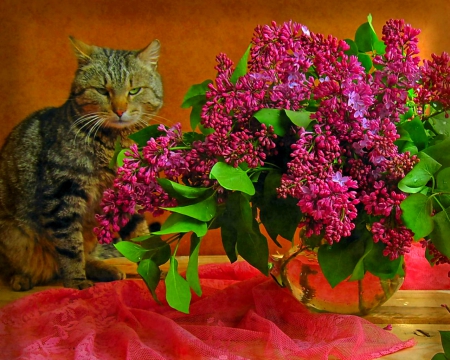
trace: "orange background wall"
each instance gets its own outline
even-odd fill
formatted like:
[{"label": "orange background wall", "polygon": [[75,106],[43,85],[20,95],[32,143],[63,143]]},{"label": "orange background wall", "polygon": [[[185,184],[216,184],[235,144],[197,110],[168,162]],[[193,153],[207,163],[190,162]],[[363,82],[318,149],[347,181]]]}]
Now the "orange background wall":
[{"label": "orange background wall", "polygon": [[[43,107],[61,105],[66,99],[76,65],[67,36],[72,35],[88,43],[106,47],[126,49],[141,49],[156,37],[162,42],[162,48],[159,69],[163,77],[165,89],[165,104],[160,113],[166,123],[183,122],[184,129],[188,129],[189,110],[180,109],[183,96],[190,85],[214,77],[215,56],[224,51],[233,61],[238,61],[247,47],[256,24],[269,24],[272,20],[280,23],[291,19],[306,25],[313,31],[332,35],[342,38],[353,38],[356,28],[365,21],[368,14],[372,13],[375,30],[380,34],[383,23],[390,18],[403,18],[414,26],[423,30],[420,36],[422,56],[428,58],[432,52],[450,51],[449,25],[450,21],[450,0],[381,0],[377,1],[293,0],[77,0],[0,0],[0,145],[13,126],[30,113]],[[211,254],[222,253],[221,243],[216,233],[206,239],[201,252]],[[180,248],[180,252],[186,252],[187,244]]]}]

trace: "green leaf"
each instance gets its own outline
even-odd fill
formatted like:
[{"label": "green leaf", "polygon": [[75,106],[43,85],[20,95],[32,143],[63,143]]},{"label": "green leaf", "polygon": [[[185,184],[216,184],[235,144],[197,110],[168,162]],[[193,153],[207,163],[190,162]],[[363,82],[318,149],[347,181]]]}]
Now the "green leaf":
[{"label": "green leaf", "polygon": [[433,218],[435,226],[433,232],[429,236],[432,242],[438,250],[440,252],[445,256],[450,258],[450,243],[449,239],[450,229],[450,207],[437,213]]},{"label": "green leaf", "polygon": [[374,28],[373,27],[372,21],[373,19],[371,13],[369,13],[367,17],[367,20],[373,32],[375,32]]},{"label": "green leaf", "polygon": [[141,147],[146,146],[148,141],[152,138],[156,138],[160,136],[161,136],[162,132],[158,130],[159,125],[155,124],[147,127],[139,131],[128,136],[131,139],[136,142],[139,147]]},{"label": "green leaf", "polygon": [[253,223],[254,219],[251,206],[249,200],[243,193],[239,192],[234,192],[229,194],[226,205],[227,219],[232,222],[235,228],[239,231],[253,233]]},{"label": "green leaf", "polygon": [[356,241],[359,241],[364,242],[364,253],[358,261],[356,265],[349,280],[351,281],[364,279],[363,278],[366,272],[366,269],[364,264],[364,260],[373,249],[373,238],[371,233],[366,229],[364,229],[364,230],[361,237]]},{"label": "green leaf", "polygon": [[344,40],[349,46],[350,47],[349,50],[345,51],[345,54],[349,56],[353,55],[356,56],[357,56],[358,52],[358,47],[356,43],[353,40],[349,39],[344,39]]},{"label": "green leaf", "polygon": [[216,199],[214,194],[205,199],[196,203],[190,205],[173,207],[161,207],[162,209],[188,216],[201,221],[206,222],[212,220],[216,213],[217,204],[216,203]]},{"label": "green leaf", "polygon": [[285,198],[279,198],[275,189],[281,185],[281,174],[276,172],[270,172],[267,176],[264,183],[264,195],[261,202],[258,205],[260,212],[260,219],[272,240],[279,246],[281,246],[277,241],[278,234],[279,235],[288,240],[292,241],[301,218],[301,213],[299,208],[297,205],[297,200],[291,197]]},{"label": "green leaf", "polygon": [[159,184],[170,196],[178,200],[183,199],[196,199],[202,196],[211,189],[207,188],[201,187],[192,187],[180,184],[176,182],[163,178],[158,178],[157,180]]},{"label": "green leaf", "polygon": [[161,271],[155,262],[150,259],[143,259],[139,264],[137,270],[138,274],[143,278],[155,301],[159,303],[159,301],[156,295],[156,289],[159,283],[161,275]]},{"label": "green leaf", "polygon": [[[408,108],[408,111],[403,114],[400,115],[400,119],[404,122],[409,120],[414,115],[414,111],[412,107]],[[397,126],[397,131],[400,126],[401,129],[401,125],[399,126]],[[410,138],[409,140],[411,140]]]},{"label": "green leaf", "polygon": [[144,258],[148,258],[152,260],[155,264],[159,266],[164,264],[170,259],[171,253],[171,249],[168,243],[164,241],[158,236],[152,236],[151,238],[146,240],[141,243],[142,247],[150,251],[145,254]]},{"label": "green leaf", "polygon": [[443,191],[450,192],[450,167],[446,167],[438,172],[436,177],[437,183],[437,187],[439,191]]},{"label": "green leaf", "polygon": [[448,138],[434,145],[430,146],[423,150],[423,152],[427,154],[445,167],[450,167],[450,138]]},{"label": "green leaf", "polygon": [[194,232],[191,236],[190,253],[189,260],[186,272],[186,278],[190,286],[197,295],[201,297],[202,293],[198,272],[198,259],[201,240]]},{"label": "green leaf", "polygon": [[117,164],[117,166],[122,167],[124,165],[124,161],[123,161],[126,157],[125,153],[129,151],[129,149],[122,149],[118,154],[116,158]]},{"label": "green leaf", "polygon": [[242,57],[239,61],[236,67],[236,68],[231,76],[230,80],[232,84],[236,84],[237,80],[242,76],[243,76],[247,73],[248,59],[251,48],[251,43]]},{"label": "green leaf", "polygon": [[403,127],[409,134],[412,140],[419,150],[426,148],[428,144],[428,138],[423,124],[419,117],[415,117],[414,119],[401,124],[399,127]]},{"label": "green leaf", "polygon": [[190,287],[188,283],[178,272],[178,263],[175,257],[173,255],[170,259],[170,266],[169,270],[165,279],[166,289],[166,298],[169,305],[173,308],[184,313],[189,313],[189,307],[191,299],[191,294]]},{"label": "green leaf", "polygon": [[437,111],[441,111],[443,108],[443,106],[441,102],[437,101],[433,101],[431,102],[430,103],[431,107]]},{"label": "green leaf", "polygon": [[359,61],[364,68],[366,73],[367,73],[372,69],[373,65],[373,63],[370,56],[366,54],[362,53],[359,53],[357,56]]},{"label": "green leaf", "polygon": [[195,219],[191,217],[176,213],[172,213],[167,219],[162,226],[160,231],[154,232],[153,231],[152,235],[164,235],[176,233],[186,233],[191,231],[197,234],[197,236],[202,237],[207,233],[207,226],[206,222],[200,221]]},{"label": "green leaf", "polygon": [[148,251],[139,245],[128,241],[122,241],[115,244],[114,245],[117,250],[129,260],[136,263],[142,260],[145,255]]},{"label": "green leaf", "polygon": [[332,246],[326,244],[319,247],[318,254],[318,260],[323,273],[326,278],[332,287],[334,287],[342,281],[348,278],[353,272],[359,260],[364,255],[364,243],[361,241],[355,241],[349,242],[342,238],[341,241],[332,245]]},{"label": "green leaf", "polygon": [[428,198],[428,197],[422,194],[410,194],[400,205],[402,212],[402,220],[409,229],[414,232],[414,240],[418,240],[428,235],[433,231],[434,225],[433,219],[431,215],[432,209],[431,203]]},{"label": "green leaf", "polygon": [[449,360],[449,358],[444,355],[446,354],[442,353],[438,353],[434,355],[431,360]]},{"label": "green leaf", "polygon": [[205,139],[205,135],[197,132],[192,131],[194,132],[184,132],[183,135],[183,144],[188,145],[193,145],[191,144],[195,141],[204,141]]},{"label": "green leaf", "polygon": [[253,183],[249,177],[248,177],[247,173],[238,167],[236,168],[223,162],[217,162],[212,168],[210,174],[210,178],[217,180],[222,187],[228,190],[234,190],[243,192],[249,195],[255,195],[255,189]]},{"label": "green leaf", "polygon": [[365,269],[370,272],[374,275],[386,280],[394,278],[400,271],[403,260],[403,255],[394,260],[390,260],[389,257],[384,256],[383,252],[386,247],[386,245],[380,241],[373,244],[373,248],[370,253],[368,253],[364,260]]},{"label": "green leaf", "polygon": [[379,55],[384,55],[386,51],[386,47],[385,43],[381,40],[376,40],[373,45],[375,52]]},{"label": "green leaf", "polygon": [[214,133],[216,131],[212,128],[208,128],[204,127],[201,123],[199,125],[198,123],[199,130],[200,130],[202,134],[207,135]]},{"label": "green leaf", "polygon": [[441,341],[444,352],[447,357],[449,357],[450,355],[450,331],[439,331],[441,337]]},{"label": "green leaf", "polygon": [[442,135],[449,137],[450,135],[450,118],[446,118],[446,114],[445,113],[441,113],[432,117],[428,120],[430,124],[433,128],[437,134]]},{"label": "green leaf", "polygon": [[421,191],[424,186],[429,182],[433,175],[442,166],[439,163],[425,153],[420,151],[419,156],[420,160],[408,174],[399,182],[398,187],[401,190],[407,193],[416,193]]},{"label": "green leaf", "polygon": [[203,100],[196,103],[192,105],[192,107],[190,115],[190,125],[192,130],[195,131],[195,130],[201,123],[201,115],[203,106],[206,104],[206,98],[203,99]]},{"label": "green leaf", "polygon": [[[399,147],[399,148],[402,153],[409,152],[411,156],[416,155],[419,153],[418,149],[414,144],[412,141],[405,141],[403,146]],[[399,143],[396,143],[397,147],[398,146],[397,144]]]},{"label": "green leaf", "polygon": [[283,110],[285,114],[293,124],[298,125],[296,126],[302,127],[306,129],[312,121],[313,120],[309,117],[312,113],[313,112],[305,111],[293,111],[285,109],[286,110]]},{"label": "green leaf", "polygon": [[366,22],[360,26],[357,30],[355,34],[355,42],[358,46],[359,52],[365,53],[373,50],[375,42],[379,39],[378,38],[370,23]]},{"label": "green leaf", "polygon": [[400,136],[400,138],[396,140],[397,142],[402,141],[407,141],[412,142],[412,140],[408,132],[405,128],[400,125],[398,125],[397,128],[397,132]]},{"label": "green leaf", "polygon": [[206,80],[200,84],[196,84],[191,86],[188,90],[183,99],[183,101],[181,107],[184,108],[188,108],[202,101],[205,97],[206,93],[210,87],[208,85],[213,81],[208,79],[209,80]]},{"label": "green leaf", "polygon": [[237,253],[236,248],[238,232],[231,221],[227,221],[228,219],[225,213],[224,216],[221,227],[221,234],[222,244],[224,248],[225,252],[229,259],[231,263],[237,261]]},{"label": "green leaf", "polygon": [[121,141],[121,137],[119,136],[118,136],[115,142],[115,147],[114,154],[110,161],[109,166],[110,169],[115,169],[116,167],[118,154],[122,151]]},{"label": "green leaf", "polygon": [[147,234],[137,237],[131,239],[130,241],[135,242],[141,242],[148,239],[153,235],[151,234]]},{"label": "green leaf", "polygon": [[264,108],[259,110],[253,115],[259,122],[265,124],[267,127],[272,126],[276,135],[282,136],[285,135],[289,128],[290,124],[288,119],[282,115],[283,110],[275,109],[268,109]]},{"label": "green leaf", "polygon": [[[433,207],[436,211],[441,211],[443,206],[445,208],[446,208],[450,207],[450,194],[440,194],[442,195],[438,195],[434,198]],[[436,200],[436,198],[439,202],[438,204],[435,200]]]},{"label": "green leaf", "polygon": [[263,235],[259,233],[255,233],[241,232],[239,230],[237,238],[237,250],[240,255],[251,265],[259,270],[267,277],[269,268],[268,265],[269,255],[269,251],[268,247],[267,240]]}]

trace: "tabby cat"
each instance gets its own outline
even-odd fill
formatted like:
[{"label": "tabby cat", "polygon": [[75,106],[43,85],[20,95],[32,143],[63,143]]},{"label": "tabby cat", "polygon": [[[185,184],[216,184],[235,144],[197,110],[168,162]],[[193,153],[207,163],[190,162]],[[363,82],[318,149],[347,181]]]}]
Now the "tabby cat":
[{"label": "tabby cat", "polygon": [[104,189],[112,185],[114,173],[108,166],[113,154],[116,139],[120,138],[123,146],[129,145],[128,135],[146,126],[162,105],[162,83],[157,67],[161,44],[156,40],[141,51],[114,50],[88,45],[71,37],[71,42],[78,60],[78,64],[69,99],[59,108],[48,108],[35,112],[14,128],[0,152],[0,272],[10,284],[13,290],[22,291],[47,282],[57,277],[61,277],[65,287],[83,289],[93,285],[93,281],[111,281],[121,279],[125,276],[120,270],[91,256],[97,242],[92,230],[96,224],[94,216],[99,210],[99,203]]}]

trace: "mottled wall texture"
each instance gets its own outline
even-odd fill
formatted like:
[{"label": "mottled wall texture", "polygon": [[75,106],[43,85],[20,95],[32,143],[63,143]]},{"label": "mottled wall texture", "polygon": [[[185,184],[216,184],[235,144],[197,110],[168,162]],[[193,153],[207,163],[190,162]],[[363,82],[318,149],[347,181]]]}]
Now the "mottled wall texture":
[{"label": "mottled wall texture", "polygon": [[[224,51],[232,59],[237,61],[246,49],[256,25],[292,20],[307,25],[312,31],[335,35],[340,38],[353,38],[357,26],[366,21],[367,14],[372,13],[375,30],[380,34],[384,22],[391,18],[403,18],[414,26],[421,29],[420,46],[422,57],[429,58],[432,52],[450,51],[450,0],[381,0],[377,1],[295,0],[66,0],[0,0],[0,144],[16,123],[32,112],[45,106],[57,106],[63,103],[67,96],[76,64],[68,39],[69,34],[88,43],[111,48],[140,49],[156,38],[161,41],[162,49],[159,68],[164,80],[165,92],[165,104],[160,113],[161,120],[168,124],[180,121],[187,130],[189,125],[189,110],[179,108],[183,97],[190,85],[214,77],[215,56]],[[202,252],[209,254],[222,253],[221,242],[216,232],[207,238]],[[187,246],[182,246],[179,251],[186,252]]]}]

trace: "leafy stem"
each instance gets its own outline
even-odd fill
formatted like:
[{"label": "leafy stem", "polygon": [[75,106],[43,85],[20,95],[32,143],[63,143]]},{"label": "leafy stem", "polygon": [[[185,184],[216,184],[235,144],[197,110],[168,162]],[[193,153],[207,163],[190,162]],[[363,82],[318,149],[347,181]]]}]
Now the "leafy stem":
[{"label": "leafy stem", "polygon": [[430,200],[433,196],[434,198],[434,199],[438,204],[441,208],[445,215],[448,221],[450,222],[450,218],[448,213],[447,212],[444,206],[443,205],[435,195],[438,195],[436,194],[432,194],[429,198]]},{"label": "leafy stem", "polygon": [[191,147],[187,146],[177,146],[169,148],[169,150],[173,151],[174,150],[191,150]]}]

